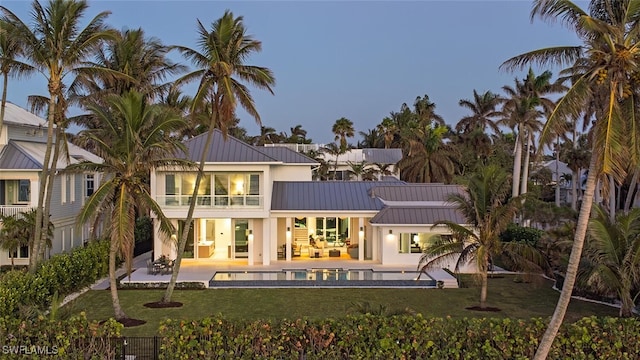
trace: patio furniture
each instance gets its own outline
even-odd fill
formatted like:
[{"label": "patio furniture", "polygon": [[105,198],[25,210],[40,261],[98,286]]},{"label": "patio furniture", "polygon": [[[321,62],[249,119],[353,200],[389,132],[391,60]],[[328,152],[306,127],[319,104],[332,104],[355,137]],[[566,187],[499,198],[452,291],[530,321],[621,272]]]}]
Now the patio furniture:
[{"label": "patio furniture", "polygon": [[283,246],[278,247],[277,252],[277,258],[280,259],[284,259],[285,257],[285,246],[287,245],[283,245]]},{"label": "patio furniture", "polygon": [[154,264],[151,259],[148,259],[146,263],[147,269],[147,274],[151,275],[155,275],[156,274],[156,270],[155,269]]},{"label": "patio furniture", "polygon": [[341,253],[340,255],[340,250],[336,249],[333,249],[329,250],[329,257],[340,257]]}]

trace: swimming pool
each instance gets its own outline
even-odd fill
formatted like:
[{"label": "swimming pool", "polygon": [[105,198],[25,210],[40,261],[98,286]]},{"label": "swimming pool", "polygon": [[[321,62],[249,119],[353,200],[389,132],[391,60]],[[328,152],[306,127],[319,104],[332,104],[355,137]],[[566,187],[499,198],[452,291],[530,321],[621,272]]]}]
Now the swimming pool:
[{"label": "swimming pool", "polygon": [[431,288],[436,286],[436,281],[427,274],[423,273],[418,280],[419,271],[375,271],[371,269],[322,269],[287,269],[280,271],[216,271],[209,283],[209,287],[378,287],[412,287]]}]

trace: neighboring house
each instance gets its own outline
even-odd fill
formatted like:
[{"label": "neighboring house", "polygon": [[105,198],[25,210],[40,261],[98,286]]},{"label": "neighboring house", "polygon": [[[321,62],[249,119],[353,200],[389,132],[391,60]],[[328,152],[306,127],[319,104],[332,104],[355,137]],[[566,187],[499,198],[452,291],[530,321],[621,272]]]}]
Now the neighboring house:
[{"label": "neighboring house", "polygon": [[[6,103],[4,124],[0,140],[0,215],[15,215],[35,209],[38,203],[39,179],[46,149],[47,131],[47,124],[45,120],[11,103]],[[55,167],[55,177],[52,189],[50,219],[55,228],[52,246],[47,255],[66,251],[81,244],[90,234],[87,226],[80,228],[76,227],[75,219],[86,198],[95,190],[99,180],[97,174],[67,174],[61,173],[69,163],[75,163],[83,160],[100,161],[99,157],[70,143],[67,144],[69,159],[62,155]],[[27,264],[30,254],[27,246],[13,252],[16,264]],[[1,251],[0,256],[0,265],[10,264],[8,251]]]},{"label": "neighboring house", "polygon": [[[402,150],[397,148],[387,149],[374,148],[356,149],[350,149],[345,154],[340,154],[336,157],[327,152],[323,151],[324,146],[319,144],[265,144],[264,147],[285,147],[300,152],[304,152],[315,151],[321,159],[328,164],[328,172],[333,176],[335,171],[335,180],[363,180],[355,178],[359,176],[353,173],[353,168],[360,164],[364,164],[365,169],[372,169],[378,181],[390,177],[400,179],[397,164],[402,158]],[[386,174],[380,171],[388,172]]]},{"label": "neighboring house", "polygon": [[[215,131],[212,148],[207,155],[203,181],[199,189],[193,227],[190,231],[184,258],[196,261],[223,260],[243,260],[249,265],[269,265],[275,262],[289,263],[295,257],[336,256],[336,249],[341,251],[339,260],[354,261],[344,256],[348,244],[359,244],[352,257],[358,260],[370,260],[387,265],[417,265],[423,248],[430,237],[437,234],[449,234],[445,227],[431,228],[433,223],[439,220],[463,221],[459,213],[445,201],[450,194],[463,191],[459,186],[438,184],[408,184],[396,179],[381,181],[312,181],[312,169],[318,165],[316,161],[286,147],[272,147],[252,146],[230,136],[225,139],[220,131]],[[151,192],[162,208],[164,213],[178,229],[182,229],[194,187],[196,172],[165,168],[151,172]],[[155,225],[154,258],[162,255],[175,256],[176,233],[169,236],[160,233],[157,221]],[[199,158],[206,138],[204,134],[185,141],[188,153],[185,157],[194,161]],[[312,247],[309,237],[323,246]]]},{"label": "neighboring house", "polygon": [[573,178],[573,172],[565,162],[555,160],[552,160],[541,163],[537,168],[545,168],[551,173],[551,182],[543,185],[550,185],[554,187],[558,184],[560,188],[560,203],[566,205],[571,203],[572,192],[571,194]]}]

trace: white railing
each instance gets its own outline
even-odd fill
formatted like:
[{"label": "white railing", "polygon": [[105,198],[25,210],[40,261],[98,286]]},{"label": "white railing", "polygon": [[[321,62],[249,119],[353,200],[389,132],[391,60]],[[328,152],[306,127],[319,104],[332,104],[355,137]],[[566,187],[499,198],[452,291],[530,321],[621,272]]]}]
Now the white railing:
[{"label": "white railing", "polygon": [[322,144],[302,144],[282,143],[278,143],[274,144],[264,144],[265,147],[284,147],[288,148],[297,152],[307,152],[311,150],[316,151],[318,151],[326,145]]},{"label": "white railing", "polygon": [[[233,208],[263,208],[263,196],[259,195],[201,195],[197,197],[196,206],[198,208],[216,208],[220,209]],[[167,195],[163,196],[157,196],[156,200],[159,205],[165,207],[188,207],[190,204],[191,196]]]},{"label": "white railing", "polygon": [[34,209],[35,208],[30,206],[12,205],[0,205],[0,216],[15,216],[15,215],[28,212]]}]

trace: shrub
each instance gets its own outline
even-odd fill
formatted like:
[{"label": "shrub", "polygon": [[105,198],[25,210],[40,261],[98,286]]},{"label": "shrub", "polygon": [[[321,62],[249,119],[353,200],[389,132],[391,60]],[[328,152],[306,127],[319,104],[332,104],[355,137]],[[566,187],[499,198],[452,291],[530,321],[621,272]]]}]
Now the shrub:
[{"label": "shrub", "polygon": [[59,296],[64,297],[85,287],[89,286],[108,274],[108,241],[89,242],[85,247],[74,248],[70,253],[58,254],[43,262],[33,274],[21,270],[11,271],[2,275],[0,283],[0,298],[4,300],[0,302],[0,316],[18,317],[19,305],[37,308],[43,310],[49,307],[52,295],[57,292]]},{"label": "shrub", "polygon": [[499,235],[501,242],[523,242],[527,244],[532,246],[536,246],[538,242],[544,233],[544,231],[535,228],[527,227],[523,227],[514,223],[508,225],[506,230]]},{"label": "shrub", "polygon": [[152,239],[153,229],[153,225],[151,219],[147,216],[142,216],[138,218],[137,217],[134,232],[135,243],[146,242],[150,242]]},{"label": "shrub", "polygon": [[21,320],[13,318],[0,318],[0,336],[3,340],[1,350],[3,359],[22,359],[26,357],[54,359],[114,359],[119,352],[118,347],[121,342],[117,339],[123,326],[114,320],[109,320],[101,324],[94,322],[89,322],[83,313],[64,321],[52,321],[41,317],[34,320]]},{"label": "shrub", "polygon": [[[532,358],[547,323],[541,319],[522,320],[502,319],[475,319],[425,318],[420,315],[406,316],[379,316],[367,314],[336,319],[313,321],[305,319],[276,321],[236,322],[217,317],[193,321],[177,320],[166,320],[160,325],[159,334],[163,339],[159,359],[189,359],[193,358],[222,359],[230,358],[241,359],[328,359],[346,358],[363,359],[485,359],[517,359]],[[565,324],[561,329],[548,359],[566,359],[569,353],[574,360],[587,359],[635,359],[640,350],[637,335],[640,331],[640,319],[600,318],[590,317],[572,324]]]}]

